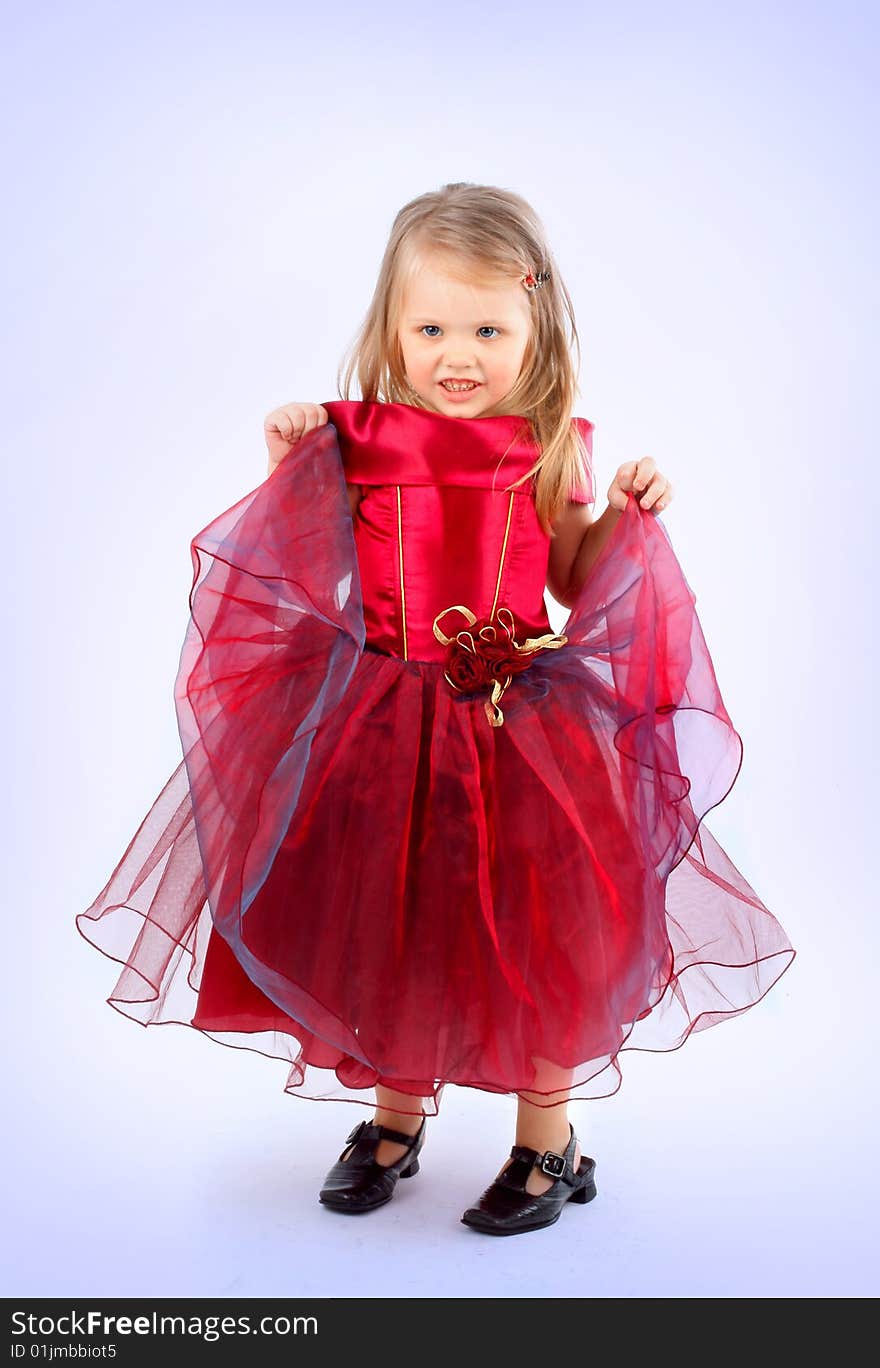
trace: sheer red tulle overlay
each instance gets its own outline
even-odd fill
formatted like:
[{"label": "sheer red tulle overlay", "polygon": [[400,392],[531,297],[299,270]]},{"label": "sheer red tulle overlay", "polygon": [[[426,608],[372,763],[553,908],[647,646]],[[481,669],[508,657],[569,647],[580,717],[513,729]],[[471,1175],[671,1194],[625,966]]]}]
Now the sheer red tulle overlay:
[{"label": "sheer red tulle overlay", "polygon": [[[676,1050],[691,1033],[742,1013],[761,999],[795,958],[786,934],[707,829],[703,816],[726,797],[739,773],[743,746],[722,701],[694,601],[661,520],[630,497],[556,641],[521,657],[499,702],[503,723],[490,723],[487,687],[467,692],[431,624],[441,611],[463,604],[480,620],[508,606],[520,641],[553,636],[542,600],[550,542],[538,525],[530,485],[504,486],[528,471],[536,455],[509,418],[462,421],[399,405],[330,402],[331,423],[304,436],[265,482],[209,524],[192,542],[194,583],[174,697],[184,758],[158,795],[101,894],[75,921],[84,937],[123,966],[108,1003],[144,1025],[178,1022],[216,1040],[284,1059],[290,1095],[373,1105],[377,1082],[412,1096],[412,1111],[435,1114],[445,1083],[525,1096],[543,1105],[608,1096],[619,1088],[621,1050]],[[345,478],[367,490],[353,518]],[[468,623],[450,612],[440,624],[448,640]]]}]

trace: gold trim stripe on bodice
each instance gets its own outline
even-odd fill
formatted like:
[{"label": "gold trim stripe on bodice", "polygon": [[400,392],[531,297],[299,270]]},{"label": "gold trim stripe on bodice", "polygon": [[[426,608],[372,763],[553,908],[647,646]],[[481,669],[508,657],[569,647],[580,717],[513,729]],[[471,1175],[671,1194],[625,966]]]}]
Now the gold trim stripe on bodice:
[{"label": "gold trim stripe on bodice", "polygon": [[503,568],[511,521],[513,508],[514,492],[510,492],[506,525],[503,540],[494,597],[489,616],[494,617],[499,595]]},{"label": "gold trim stripe on bodice", "polygon": [[408,659],[405,601],[402,522],[401,499],[401,485],[396,485],[397,502],[399,559],[402,625],[403,645],[403,658]]}]

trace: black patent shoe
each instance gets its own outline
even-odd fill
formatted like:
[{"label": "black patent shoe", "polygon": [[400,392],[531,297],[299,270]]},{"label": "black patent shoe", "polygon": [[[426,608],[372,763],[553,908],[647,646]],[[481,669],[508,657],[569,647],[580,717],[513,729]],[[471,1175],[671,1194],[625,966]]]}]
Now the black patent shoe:
[{"label": "black patent shoe", "polygon": [[[595,1160],[583,1155],[576,1172],[572,1167],[577,1141],[574,1130],[570,1123],[570,1141],[563,1155],[549,1150],[542,1154],[530,1148],[514,1145],[511,1150],[512,1162],[481,1196],[477,1204],[464,1212],[460,1221],[480,1232],[495,1235],[509,1235],[539,1229],[557,1222],[564,1205],[569,1201],[584,1204],[596,1197]],[[535,1165],[556,1181],[542,1193],[534,1195],[525,1189],[531,1169]]]},{"label": "black patent shoe", "polygon": [[[407,1135],[374,1122],[361,1121],[347,1137],[346,1147],[327,1175],[318,1197],[321,1203],[336,1210],[354,1214],[370,1211],[388,1202],[393,1195],[399,1177],[407,1178],[418,1172],[419,1164],[417,1156],[424,1142],[427,1117],[415,1135]],[[394,1162],[386,1166],[377,1162],[374,1157],[377,1146],[382,1139],[407,1146],[407,1152]],[[347,1159],[342,1158],[351,1143],[355,1146]]]}]

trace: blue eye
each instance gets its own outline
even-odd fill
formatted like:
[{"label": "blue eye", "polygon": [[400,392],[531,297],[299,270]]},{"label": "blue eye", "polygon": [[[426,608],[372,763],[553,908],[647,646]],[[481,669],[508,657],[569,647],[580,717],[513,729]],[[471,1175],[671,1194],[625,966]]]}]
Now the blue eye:
[{"label": "blue eye", "polygon": [[[439,325],[422,325],[419,330],[424,333],[429,329],[435,330],[428,334],[433,339],[440,331]],[[483,334],[487,332],[498,334],[501,331],[493,325],[485,325],[478,329],[478,332]],[[492,340],[484,337],[482,340]]]}]

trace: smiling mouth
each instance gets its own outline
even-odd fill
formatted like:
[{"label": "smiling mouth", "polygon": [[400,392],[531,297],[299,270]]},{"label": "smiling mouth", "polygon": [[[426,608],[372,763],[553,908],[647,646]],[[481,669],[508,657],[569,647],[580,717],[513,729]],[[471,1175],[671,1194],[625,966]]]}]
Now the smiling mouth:
[{"label": "smiling mouth", "polygon": [[442,387],[452,393],[465,392],[479,387],[479,382],[465,381],[453,381],[452,380],[439,382]]}]

